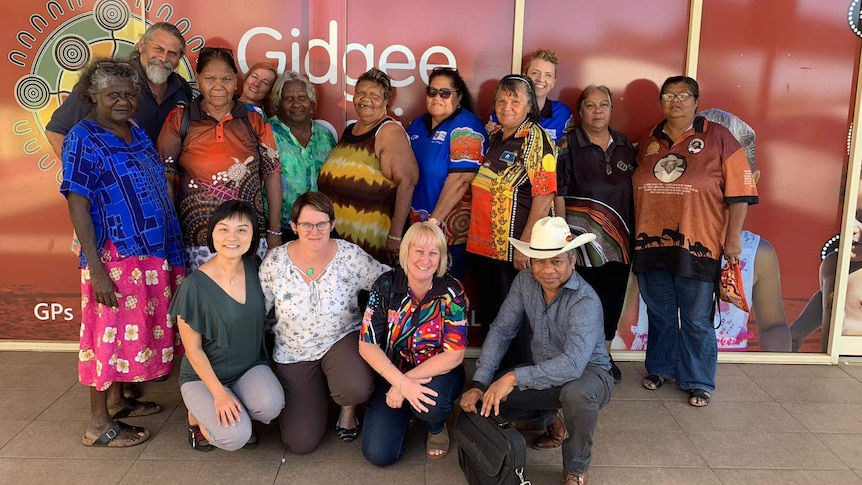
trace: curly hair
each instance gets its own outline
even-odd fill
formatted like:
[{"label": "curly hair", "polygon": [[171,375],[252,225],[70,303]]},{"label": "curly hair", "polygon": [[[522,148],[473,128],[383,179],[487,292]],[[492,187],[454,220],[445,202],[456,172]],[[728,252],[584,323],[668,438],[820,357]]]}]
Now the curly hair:
[{"label": "curly hair", "polygon": [[81,87],[79,91],[79,99],[83,105],[92,108],[96,107],[94,99],[107,85],[110,80],[130,80],[135,89],[136,95],[140,95],[140,77],[138,71],[130,63],[123,61],[119,61],[108,58],[95,58],[83,72],[78,82]]},{"label": "curly hair", "polygon": [[269,101],[273,113],[277,116],[281,115],[283,96],[285,86],[294,83],[299,83],[303,85],[307,95],[312,105],[312,111],[317,107],[317,96],[313,84],[304,76],[294,71],[285,71],[276,80],[270,92]]}]

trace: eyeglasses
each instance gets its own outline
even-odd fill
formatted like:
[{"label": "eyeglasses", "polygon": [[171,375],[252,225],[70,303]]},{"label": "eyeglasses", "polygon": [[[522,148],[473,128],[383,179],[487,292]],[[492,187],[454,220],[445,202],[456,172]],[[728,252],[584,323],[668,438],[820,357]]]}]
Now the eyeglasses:
[{"label": "eyeglasses", "polygon": [[450,98],[453,93],[457,93],[459,91],[447,88],[438,89],[427,85],[425,92],[428,98],[433,98],[439,94],[440,98],[445,100]]},{"label": "eyeglasses", "polygon": [[297,227],[303,232],[310,232],[315,228],[321,232],[328,232],[330,228],[332,221],[326,221],[314,224],[306,222],[302,223],[296,223]]},{"label": "eyeglasses", "polygon": [[108,61],[102,61],[97,64],[97,68],[101,69],[120,68],[124,68],[131,69],[132,67],[130,63],[110,60]]},{"label": "eyeglasses", "polygon": [[692,93],[686,92],[680,93],[665,93],[660,96],[663,101],[667,102],[671,102],[675,99],[677,99],[681,102],[686,102],[689,98],[696,97]]}]

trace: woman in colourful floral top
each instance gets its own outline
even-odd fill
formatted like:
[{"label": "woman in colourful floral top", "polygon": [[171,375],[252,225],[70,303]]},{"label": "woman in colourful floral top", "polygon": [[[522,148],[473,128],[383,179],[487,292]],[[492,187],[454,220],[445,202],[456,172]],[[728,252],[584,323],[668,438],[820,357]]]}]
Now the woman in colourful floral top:
[{"label": "woman in colourful floral top", "polygon": [[297,234],[292,230],[291,210],[296,198],[309,191],[317,191],[318,187],[317,182],[321,167],[336,143],[335,137],[318,121],[312,119],[318,103],[314,87],[307,78],[293,71],[286,71],[276,81],[271,94],[270,103],[276,116],[269,120],[278,149],[281,163],[282,198],[281,225],[283,234],[282,238],[284,242],[297,239]]},{"label": "woman in colourful floral top", "polygon": [[358,354],[356,345],[361,316],[357,295],[361,290],[370,290],[373,282],[390,267],[379,263],[357,245],[329,237],[336,216],[330,200],[321,192],[308,192],[298,197],[292,207],[291,224],[299,239],[271,250],[262,263],[259,274],[268,310],[274,307],[277,321],[273,329],[275,336],[274,356],[276,373],[288,398],[279,418],[282,440],[293,453],[310,453],[321,441],[325,433],[330,396],[342,408],[335,429],[341,441],[353,441],[358,435],[359,425],[354,408],[368,399],[373,388],[372,372]]},{"label": "woman in colourful floral top", "polygon": [[379,466],[388,465],[398,460],[403,452],[406,432],[411,418],[426,422],[429,430],[426,451],[429,458],[440,459],[448,452],[449,438],[445,423],[453,409],[453,401],[461,392],[466,377],[462,363],[466,346],[466,301],[462,284],[447,272],[447,246],[445,236],[437,225],[426,221],[414,225],[405,233],[399,256],[401,267],[385,273],[375,282],[363,320],[359,348],[360,354],[379,375],[375,381],[375,388],[367,404],[362,449],[367,461]]}]

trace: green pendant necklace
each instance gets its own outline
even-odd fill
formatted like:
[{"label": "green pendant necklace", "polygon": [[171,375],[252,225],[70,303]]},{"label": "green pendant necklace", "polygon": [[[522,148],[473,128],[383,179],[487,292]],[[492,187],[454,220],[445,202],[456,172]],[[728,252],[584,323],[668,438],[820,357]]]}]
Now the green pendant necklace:
[{"label": "green pendant necklace", "polygon": [[309,267],[307,271],[307,275],[310,276],[311,276],[315,273],[314,272],[313,268]]}]

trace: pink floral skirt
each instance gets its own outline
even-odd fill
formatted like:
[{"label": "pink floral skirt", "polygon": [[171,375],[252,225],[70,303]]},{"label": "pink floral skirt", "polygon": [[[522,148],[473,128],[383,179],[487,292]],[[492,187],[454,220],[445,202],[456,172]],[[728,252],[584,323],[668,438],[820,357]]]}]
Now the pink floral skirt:
[{"label": "pink floral skirt", "polygon": [[101,254],[101,260],[115,287],[119,308],[113,309],[96,302],[89,274],[89,267],[81,268],[82,316],[78,370],[80,383],[104,391],[114,382],[141,382],[168,375],[172,369],[175,347],[179,342],[179,333],[168,316],[168,309],[174,292],[185,276],[185,267],[172,267],[164,258],[145,256],[120,257],[113,243],[108,239]]}]

